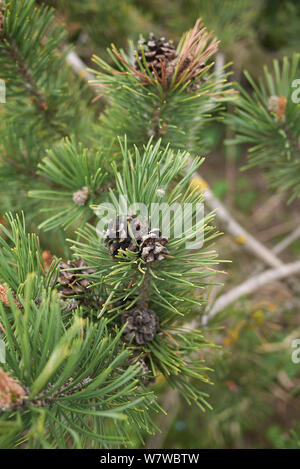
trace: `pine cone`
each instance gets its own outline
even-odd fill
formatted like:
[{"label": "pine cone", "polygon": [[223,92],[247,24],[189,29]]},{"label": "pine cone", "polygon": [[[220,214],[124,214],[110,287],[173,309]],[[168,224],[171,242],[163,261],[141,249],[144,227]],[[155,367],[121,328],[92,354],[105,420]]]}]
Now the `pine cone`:
[{"label": "pine cone", "polygon": [[[144,51],[144,55],[148,66],[150,70],[155,77],[156,73],[160,79],[162,76],[161,70],[162,66],[166,69],[171,63],[177,59],[176,49],[171,43],[163,37],[156,39],[152,32],[150,33],[148,41],[141,40],[139,43],[140,47],[142,47]],[[143,64],[142,52],[140,48],[136,53]],[[135,68],[140,71],[140,68],[137,59],[135,62]]]},{"label": "pine cone", "polygon": [[95,272],[95,269],[87,268],[84,264],[83,258],[80,258],[75,261],[60,262],[59,265],[60,272],[59,276],[57,280],[58,284],[58,290],[63,297],[70,297],[83,294],[91,283],[92,282],[85,278],[79,278],[82,276],[91,274]]},{"label": "pine cone", "polygon": [[157,316],[153,310],[147,309],[143,307],[137,307],[125,312],[122,316],[122,324],[128,323],[124,329],[125,341],[130,342],[133,336],[137,345],[143,345],[148,342],[153,340],[156,334],[159,325],[159,321]]},{"label": "pine cone", "polygon": [[118,215],[115,220],[111,221],[108,226],[107,230],[105,234],[105,239],[104,244],[109,247],[109,252],[112,257],[115,257],[118,253],[120,249],[125,250],[127,249],[133,252],[137,252],[139,249],[138,245],[142,240],[143,236],[147,233],[147,229],[145,225],[141,223],[139,219],[135,215],[124,217],[126,216]]},{"label": "pine cone", "polygon": [[125,217],[125,216],[118,215],[116,219],[110,222],[106,231],[104,244],[109,247],[109,252],[112,257],[115,257],[118,253],[120,249],[125,250],[127,249],[133,252],[138,252],[143,260],[150,262],[157,260],[162,260],[169,252],[166,247],[168,240],[166,237],[162,237],[159,229],[153,229],[148,232],[148,226],[140,221],[135,215]]},{"label": "pine cone", "polygon": [[167,255],[170,253],[166,247],[167,241],[168,243],[168,238],[164,237],[161,237],[161,233],[159,229],[152,229],[145,237],[144,235],[142,242],[140,246],[141,256],[142,259],[148,262],[152,262],[156,260],[163,260],[165,255]]}]

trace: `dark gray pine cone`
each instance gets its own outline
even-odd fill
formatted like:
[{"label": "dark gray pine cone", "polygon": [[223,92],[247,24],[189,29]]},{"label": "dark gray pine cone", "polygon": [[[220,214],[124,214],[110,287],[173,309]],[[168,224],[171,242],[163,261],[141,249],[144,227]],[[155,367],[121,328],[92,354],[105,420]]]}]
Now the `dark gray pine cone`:
[{"label": "dark gray pine cone", "polygon": [[127,249],[133,252],[139,251],[139,244],[142,240],[143,236],[148,232],[147,227],[138,219],[136,215],[128,216],[118,215],[115,220],[112,220],[108,225],[108,227],[105,233],[105,237],[104,244],[108,246],[110,255],[114,257],[118,254],[119,250],[125,250]]},{"label": "dark gray pine cone", "polygon": [[148,234],[143,237],[142,242],[140,246],[141,257],[144,261],[148,262],[152,262],[156,260],[163,260],[164,256],[170,254],[166,246],[168,242],[168,238],[162,237],[159,229],[152,229]]},{"label": "dark gray pine cone", "polygon": [[108,247],[110,255],[114,258],[119,252],[119,250],[128,250],[139,253],[142,259],[147,262],[152,262],[158,260],[163,260],[165,256],[170,253],[166,247],[169,238],[162,237],[159,229],[153,229],[149,231],[147,224],[140,221],[136,215],[127,216],[118,215],[115,220],[110,222],[106,231],[104,243]]},{"label": "dark gray pine cone", "polygon": [[[163,64],[165,69],[169,63],[177,59],[176,49],[175,48],[170,41],[163,37],[156,39],[152,32],[150,33],[148,41],[140,40],[139,43],[140,47],[136,53],[143,64],[142,54],[141,47],[142,47],[146,61],[150,71],[155,75],[154,70],[161,79],[162,76],[161,69]],[[135,62],[135,68],[140,71],[139,65],[137,59]]]},{"label": "dark gray pine cone", "polygon": [[127,324],[124,330],[125,341],[130,342],[133,337],[137,345],[143,345],[153,340],[156,334],[159,325],[159,321],[157,316],[154,311],[151,310],[144,307],[136,307],[132,309],[123,313],[122,318],[123,326],[126,322]]},{"label": "dark gray pine cone", "polygon": [[59,265],[60,272],[57,281],[58,285],[57,288],[63,297],[72,297],[80,295],[86,293],[87,288],[92,282],[86,278],[81,277],[95,273],[95,269],[87,267],[84,263],[83,259],[80,258],[75,261],[60,262]]}]

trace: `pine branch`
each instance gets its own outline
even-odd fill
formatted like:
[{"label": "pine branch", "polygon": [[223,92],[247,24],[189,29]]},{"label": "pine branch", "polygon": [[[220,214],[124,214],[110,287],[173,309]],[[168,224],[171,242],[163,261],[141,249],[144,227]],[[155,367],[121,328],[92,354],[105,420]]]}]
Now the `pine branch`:
[{"label": "pine branch", "polygon": [[[188,314],[196,313],[197,305],[202,304],[204,298],[197,296],[198,289],[204,289],[209,282],[208,277],[214,274],[216,261],[215,254],[211,244],[215,236],[209,215],[192,229],[187,229],[178,237],[173,225],[183,216],[179,212],[186,202],[194,206],[202,201],[202,195],[190,191],[189,182],[192,173],[201,162],[200,158],[195,160],[192,167],[182,179],[178,180],[188,162],[189,155],[184,152],[174,153],[159,142],[154,145],[151,140],[141,153],[136,147],[134,153],[129,150],[125,141],[121,146],[123,169],[120,173],[115,165],[116,188],[111,193],[111,201],[115,209],[109,217],[131,216],[135,220],[134,213],[122,212],[123,208],[119,206],[120,197],[125,198],[128,205],[140,203],[147,208],[147,223],[153,232],[162,229],[162,236],[156,238],[155,247],[160,248],[160,240],[164,240],[166,244],[161,245],[164,255],[150,257],[148,251],[145,259],[136,239],[128,244],[129,237],[122,234],[120,239],[99,239],[100,231],[89,225],[79,231],[80,238],[72,242],[76,258],[82,258],[94,271],[90,277],[101,290],[103,305],[97,316],[109,317],[113,324],[126,323],[129,317],[137,314],[140,322],[144,314],[151,319],[151,328],[144,333],[151,338],[144,341],[142,331],[137,343],[133,338],[132,327],[138,330],[139,325],[130,320],[130,328],[126,332],[124,340],[129,342],[128,347],[132,348],[134,356],[140,353],[148,360],[153,377],[162,373],[170,385],[181,393],[189,403],[194,401],[203,410],[207,405],[207,394],[192,381],[192,377],[199,382],[209,384],[208,370],[201,361],[192,358],[191,353],[212,346],[202,335],[200,331],[191,331],[187,337],[184,325]],[[163,227],[154,224],[157,220],[151,208],[154,203],[170,207],[177,207],[175,214],[168,223],[169,239],[163,237]],[[190,244],[196,235],[200,235],[204,231],[205,246],[195,251]],[[137,218],[140,232],[144,232],[144,219],[141,213],[141,218]],[[157,324],[154,329],[153,318],[157,318]]]},{"label": "pine branch", "polygon": [[281,63],[274,61],[272,73],[265,67],[263,80],[256,84],[253,78],[246,72],[245,75],[253,90],[252,96],[239,86],[240,98],[237,103],[236,114],[228,119],[237,132],[236,137],[231,143],[250,143],[249,155],[249,163],[247,167],[258,166],[266,170],[266,176],[271,186],[281,191],[290,193],[289,202],[299,195],[300,191],[299,180],[300,168],[299,157],[300,143],[299,106],[293,99],[294,90],[293,85],[294,80],[299,76],[299,54],[294,54],[291,60],[285,57]]},{"label": "pine branch", "polygon": [[[42,278],[35,274],[28,274],[25,279],[23,289],[18,289],[18,304],[9,288],[5,291],[5,302],[0,303],[1,338],[6,344],[6,362],[0,372],[0,447],[17,447],[22,434],[22,441],[32,448],[54,447],[59,448],[81,448],[84,442],[91,447],[106,447],[130,444],[134,434],[139,438],[153,427],[147,413],[147,406],[155,405],[152,393],[137,388],[140,364],[128,365],[129,354],[120,344],[122,330],[116,331],[112,338],[107,328],[107,321],[101,320],[94,324],[80,317],[80,311],[68,321],[66,317],[57,294],[43,288],[44,283]],[[0,278],[11,268],[9,259],[0,265]],[[41,291],[40,301],[36,303],[36,291]],[[37,418],[42,415],[43,419],[37,427]],[[115,429],[116,419],[119,425]],[[7,379],[7,373],[12,377]],[[4,380],[6,384],[3,390]]]},{"label": "pine branch", "polygon": [[[46,90],[45,72],[47,71],[50,80],[54,78],[53,72],[61,65],[61,59],[57,56],[52,55],[52,63],[46,62],[44,54],[48,54],[48,58],[53,50],[63,38],[62,29],[54,28],[50,29],[52,14],[46,7],[39,11],[35,8],[33,0],[30,0],[25,3],[21,0],[14,0],[11,4],[7,4],[4,12],[3,23],[1,34],[0,61],[2,68],[3,78],[7,80],[8,97],[13,96],[27,96],[33,105],[37,113],[44,121],[46,127],[52,127],[60,136],[64,135],[63,130],[55,123],[54,116],[54,108],[51,102],[53,99],[53,90],[50,91],[49,81]],[[28,39],[24,42],[23,30],[22,26],[27,20],[31,15],[31,23],[27,31]],[[46,44],[41,48],[41,38],[46,34],[47,30],[51,32]],[[31,41],[32,48],[28,48],[28,41]],[[33,50],[35,55],[33,58]]]},{"label": "pine branch", "polygon": [[94,131],[91,119],[93,114],[87,109],[82,113],[83,97],[86,103],[92,95],[87,92],[88,88],[77,78],[65,64],[65,53],[59,53],[58,49],[65,35],[63,28],[55,25],[52,10],[44,6],[36,8],[34,0],[13,0],[6,3],[1,18],[0,64],[1,70],[1,78],[5,80],[7,98],[2,116],[0,129],[1,151],[3,155],[0,174],[2,191],[5,183],[4,202],[8,197],[15,210],[21,208],[32,215],[36,210],[37,202],[28,201],[25,196],[29,189],[40,189],[45,183],[37,173],[36,167],[47,148],[51,147],[53,143],[65,135],[81,133],[84,141],[91,141]]},{"label": "pine branch", "polygon": [[43,118],[47,126],[53,127],[55,132],[62,137],[65,135],[62,129],[55,124],[53,120],[53,116],[46,101],[41,89],[39,88],[25,62],[22,57],[20,52],[16,45],[10,36],[4,31],[0,37],[0,40],[5,44],[7,55],[15,65],[17,71],[22,79],[24,88],[28,93],[38,112]]},{"label": "pine branch", "polygon": [[[241,245],[257,257],[261,258],[266,264],[275,267],[281,265],[282,261],[278,258],[269,250],[252,235],[245,230],[232,216],[220,200],[215,197],[205,181],[201,178],[199,174],[194,174],[194,179],[193,184],[206,189],[203,192],[205,200],[211,210],[215,210],[216,217],[219,218],[224,227]],[[156,123],[154,133],[150,134],[157,136],[157,125]],[[152,122],[157,122],[158,116],[157,116]]]},{"label": "pine branch", "polygon": [[102,195],[111,185],[106,183],[107,173],[103,171],[104,163],[104,155],[98,151],[93,152],[83,147],[83,145],[78,143],[75,138],[69,139],[65,139],[48,151],[48,156],[42,160],[39,165],[38,174],[50,185],[49,189],[42,189],[29,192],[28,196],[41,200],[47,200],[51,205],[46,208],[42,208],[42,212],[55,212],[52,216],[47,218],[39,227],[47,230],[63,226],[65,229],[79,220],[83,220],[82,223],[92,220],[94,213],[89,206],[99,204]]},{"label": "pine branch", "polygon": [[[127,135],[129,145],[135,144],[140,147],[147,142],[149,136],[161,138],[166,145],[169,141],[174,149],[188,148],[193,151],[199,144],[200,130],[221,108],[222,104],[234,98],[234,93],[230,90],[224,70],[217,75],[211,71],[213,64],[212,57],[217,51],[217,40],[197,21],[194,28],[183,37],[176,51],[170,42],[162,39],[145,41],[135,51],[135,62],[122,51],[118,52],[114,45],[110,53],[114,66],[109,65],[98,57],[94,57],[94,61],[102,71],[95,71],[96,79],[90,83],[96,88],[100,87],[101,96],[106,95],[109,103],[102,118],[102,139],[108,145],[119,135]],[[152,56],[161,46],[165,50],[166,58],[157,52],[158,58]],[[202,132],[200,146],[205,147],[204,132]],[[123,116],[122,122],[119,118],[121,112]]]}]

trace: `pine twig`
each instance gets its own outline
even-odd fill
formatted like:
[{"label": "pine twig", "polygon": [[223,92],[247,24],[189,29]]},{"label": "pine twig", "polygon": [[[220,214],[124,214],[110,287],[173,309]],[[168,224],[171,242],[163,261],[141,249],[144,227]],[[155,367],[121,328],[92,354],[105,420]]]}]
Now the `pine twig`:
[{"label": "pine twig", "polygon": [[203,316],[202,321],[203,325],[207,324],[216,314],[223,310],[243,295],[251,294],[259,288],[273,281],[289,277],[292,275],[300,273],[300,261],[296,261],[288,264],[282,265],[276,268],[267,270],[258,275],[252,276],[244,282],[219,297],[215,302],[207,314]]},{"label": "pine twig", "polygon": [[20,75],[24,82],[24,87],[31,97],[35,107],[44,119],[47,124],[55,130],[59,134],[64,138],[65,134],[53,121],[53,116],[52,112],[48,108],[48,104],[46,98],[43,91],[39,88],[33,76],[31,71],[28,67],[21,54],[17,46],[14,42],[12,38],[5,33],[6,32],[0,30],[1,34],[0,39],[6,47],[7,53],[15,65],[17,73]]}]

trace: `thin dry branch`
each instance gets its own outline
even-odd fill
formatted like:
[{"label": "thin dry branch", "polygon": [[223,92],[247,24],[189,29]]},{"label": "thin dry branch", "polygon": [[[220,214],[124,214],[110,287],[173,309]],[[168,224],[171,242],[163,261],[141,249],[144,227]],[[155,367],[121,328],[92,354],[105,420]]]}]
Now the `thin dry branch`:
[{"label": "thin dry branch", "polygon": [[300,238],[300,226],[299,226],[294,230],[281,241],[271,250],[276,254],[278,254],[285,250],[291,244],[295,241]]},{"label": "thin dry branch", "polygon": [[237,222],[218,198],[216,198],[206,182],[197,172],[195,172],[191,182],[194,187],[197,186],[203,191],[204,200],[210,210],[215,211],[216,217],[222,224],[224,229],[234,237],[235,241],[257,257],[264,261],[264,263],[272,267],[278,267],[284,263],[270,250],[261,243],[252,235],[248,232]]},{"label": "thin dry branch", "polygon": [[280,266],[274,269],[270,269],[252,277],[219,297],[215,302],[208,313],[202,317],[202,323],[203,325],[207,324],[218,313],[223,310],[242,296],[251,294],[259,288],[273,281],[289,277],[296,274],[300,273],[300,261],[296,261],[291,263]]}]

